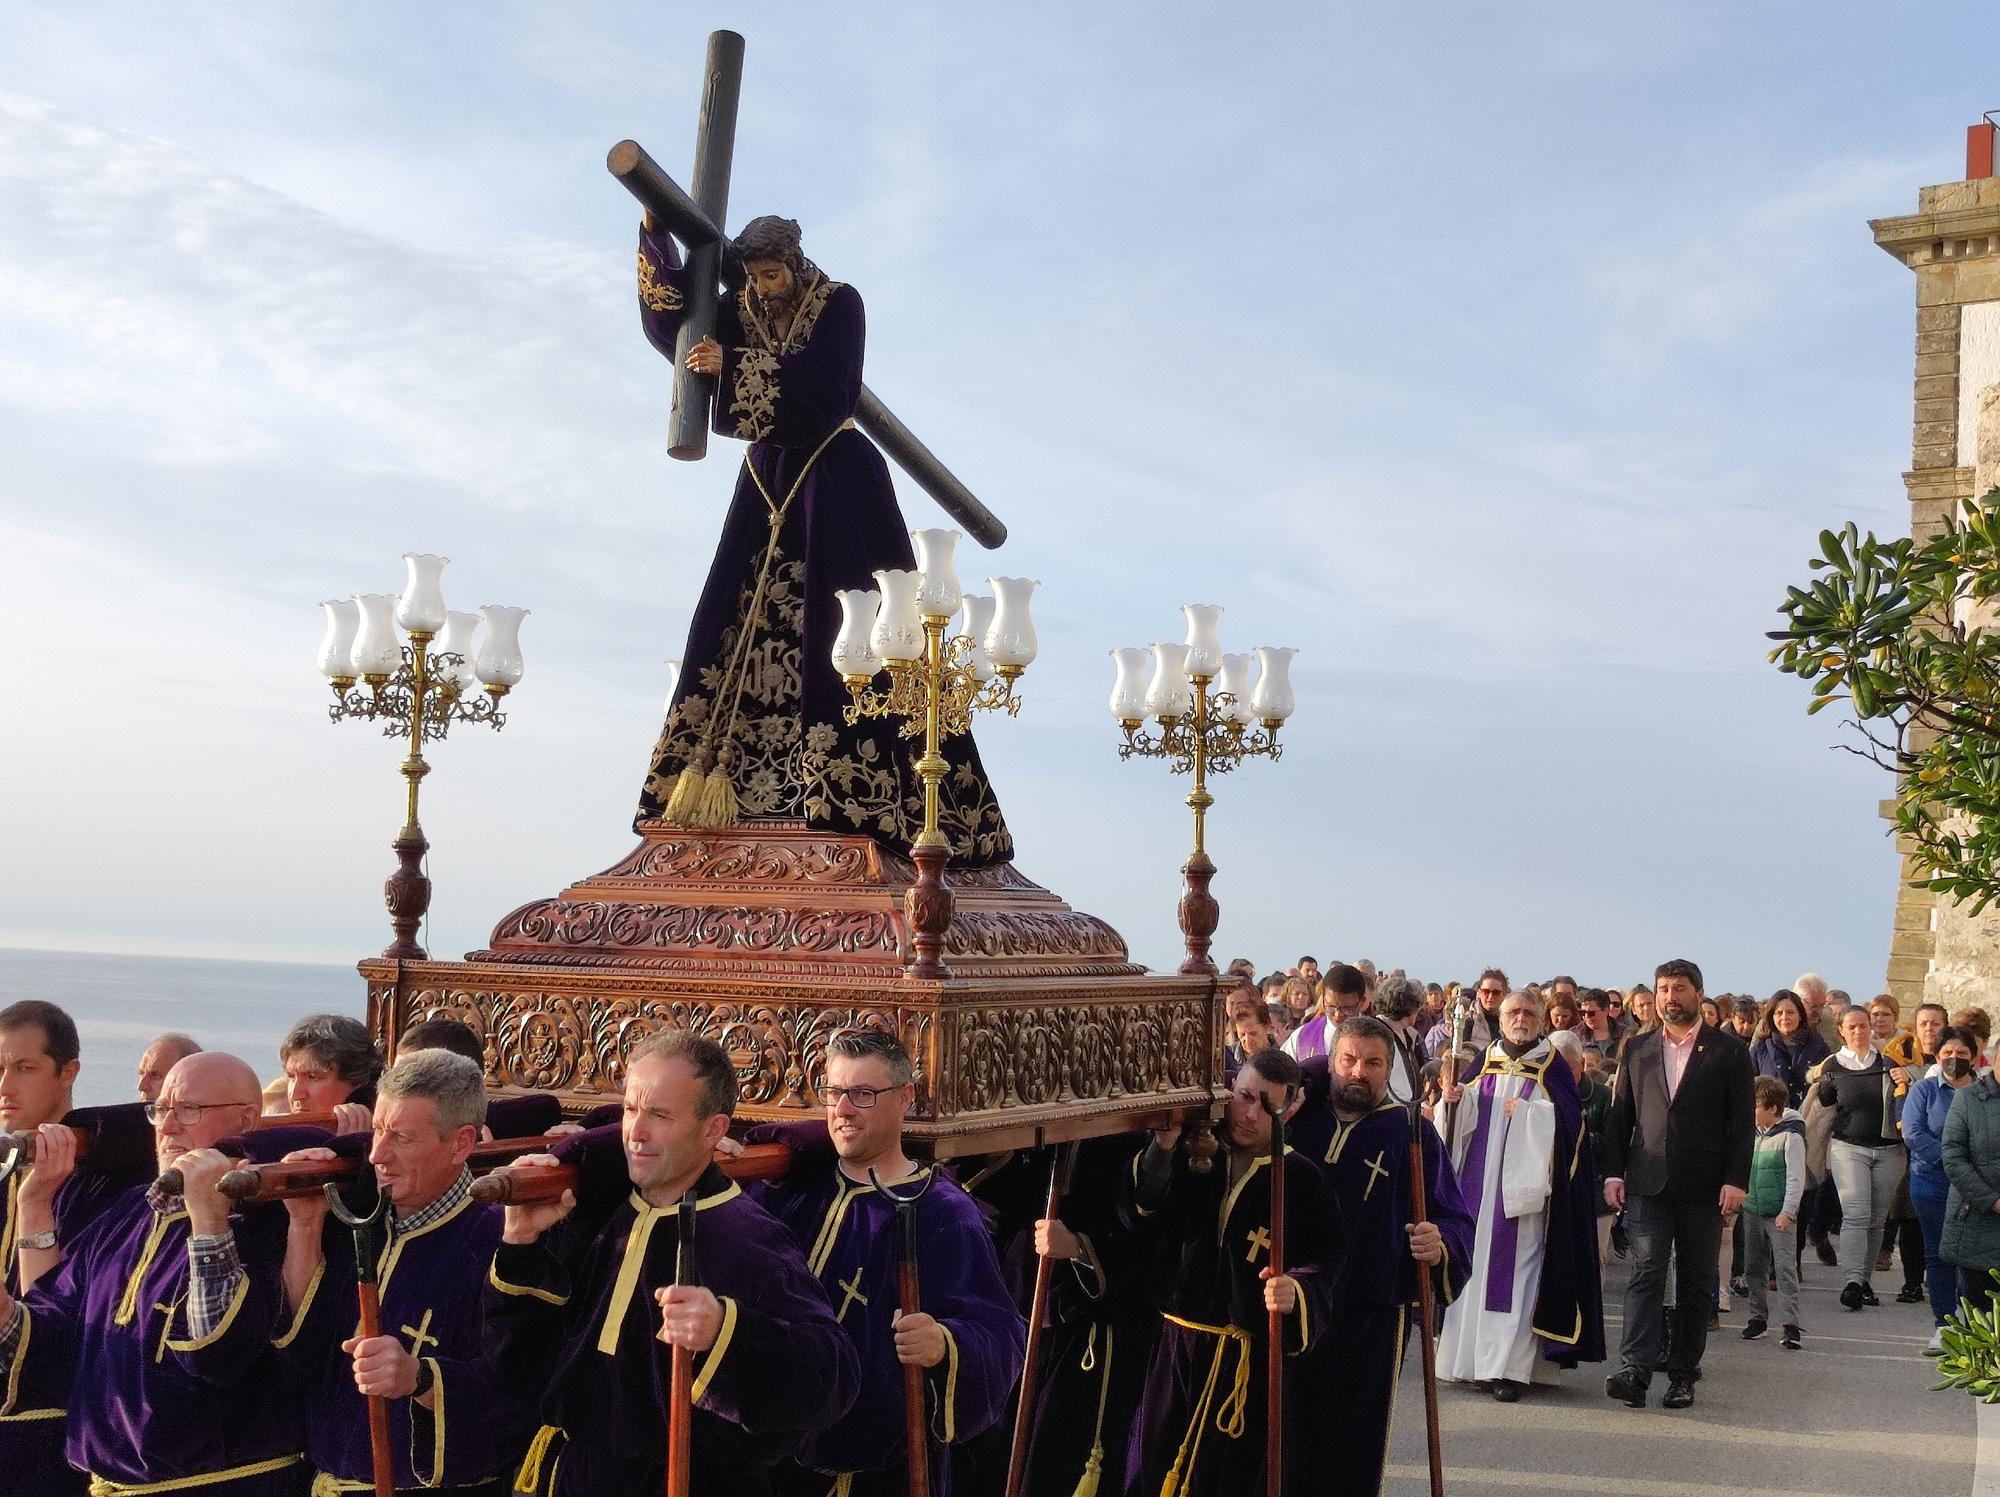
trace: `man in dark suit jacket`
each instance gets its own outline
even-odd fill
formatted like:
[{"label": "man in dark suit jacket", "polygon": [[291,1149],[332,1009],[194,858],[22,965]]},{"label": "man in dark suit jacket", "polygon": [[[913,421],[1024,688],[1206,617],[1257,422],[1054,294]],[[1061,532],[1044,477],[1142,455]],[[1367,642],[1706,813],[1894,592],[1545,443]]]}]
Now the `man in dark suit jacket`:
[{"label": "man in dark suit jacket", "polygon": [[[1702,976],[1694,962],[1675,958],[1657,968],[1655,983],[1657,1026],[1630,1036],[1624,1049],[1605,1133],[1605,1197],[1612,1208],[1622,1210],[1635,1263],[1625,1292],[1621,1371],[1607,1380],[1606,1395],[1643,1408],[1652,1371],[1665,1357],[1669,1386],[1663,1407],[1684,1408],[1691,1405],[1717,1286],[1717,1260],[1724,1221],[1739,1209],[1748,1185],[1754,1137],[1753,1075],[1747,1048],[1737,1036],[1701,1022]],[[1676,1325],[1664,1351],[1664,1298],[1669,1260],[1676,1253]]]}]

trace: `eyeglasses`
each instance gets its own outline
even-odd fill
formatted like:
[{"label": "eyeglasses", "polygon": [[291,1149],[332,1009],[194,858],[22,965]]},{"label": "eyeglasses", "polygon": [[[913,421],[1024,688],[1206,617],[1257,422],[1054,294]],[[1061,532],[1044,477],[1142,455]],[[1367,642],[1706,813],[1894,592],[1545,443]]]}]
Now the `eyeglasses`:
[{"label": "eyeglasses", "polygon": [[1500,988],[1487,988],[1481,987],[1478,991],[1479,996],[1500,998],[1505,996],[1505,990]]},{"label": "eyeglasses", "polygon": [[204,1112],[221,1108],[247,1106],[243,1103],[197,1104],[189,1102],[179,1102],[172,1105],[155,1102],[144,1105],[144,1115],[150,1125],[159,1126],[171,1114],[184,1126],[192,1127],[199,1123]]},{"label": "eyeglasses", "polygon": [[898,1087],[829,1086],[821,1089],[821,1094],[828,1108],[836,1108],[844,1098],[859,1109],[869,1109],[875,1105],[879,1096],[899,1090]]}]

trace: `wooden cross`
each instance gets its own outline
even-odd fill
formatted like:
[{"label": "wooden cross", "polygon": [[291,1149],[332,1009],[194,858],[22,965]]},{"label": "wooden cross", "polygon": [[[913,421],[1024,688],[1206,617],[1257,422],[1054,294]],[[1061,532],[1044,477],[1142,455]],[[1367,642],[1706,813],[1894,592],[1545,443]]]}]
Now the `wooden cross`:
[{"label": "wooden cross", "polygon": [[1375,1158],[1366,1162],[1369,1176],[1364,1192],[1364,1202],[1368,1199],[1375,1184],[1382,1178],[1387,1178],[1389,1171],[1383,1163],[1386,1150],[1378,1152]]},{"label": "wooden cross", "polygon": [[412,1338],[409,1349],[412,1356],[421,1358],[426,1344],[439,1344],[439,1338],[428,1333],[428,1329],[433,1320],[434,1309],[425,1309],[418,1326],[414,1327],[407,1325],[401,1327],[402,1334]]},{"label": "wooden cross", "polygon": [[868,1298],[860,1292],[862,1268],[857,1265],[851,1282],[842,1282],[837,1285],[846,1292],[836,1317],[837,1322],[844,1322],[845,1311],[857,1300],[865,1309],[869,1303]]},{"label": "wooden cross", "polygon": [[1247,1239],[1249,1250],[1246,1256],[1246,1262],[1255,1264],[1259,1251],[1268,1253],[1271,1243],[1271,1237],[1267,1229],[1259,1227],[1248,1234]]},{"label": "wooden cross", "polygon": [[[689,461],[705,456],[714,379],[687,369],[687,355],[716,325],[717,283],[725,254],[734,248],[723,230],[731,178],[744,45],[741,35],[720,29],[709,36],[690,194],[680,188],[635,141],[622,141],[609,152],[607,168],[687,250],[686,307],[677,335],[672,406],[669,423],[669,453]],[[1006,528],[864,384],[859,391],[853,419],[859,428],[983,546],[994,549],[1006,539]]]}]

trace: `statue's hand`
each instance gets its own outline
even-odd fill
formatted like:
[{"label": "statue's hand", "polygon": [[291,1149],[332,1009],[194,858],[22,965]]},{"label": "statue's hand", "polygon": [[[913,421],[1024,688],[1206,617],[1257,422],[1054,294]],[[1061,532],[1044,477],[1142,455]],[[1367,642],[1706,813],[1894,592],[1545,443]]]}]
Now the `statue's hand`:
[{"label": "statue's hand", "polygon": [[705,337],[691,348],[686,360],[687,369],[697,373],[712,376],[720,375],[723,359],[722,348],[713,337]]}]

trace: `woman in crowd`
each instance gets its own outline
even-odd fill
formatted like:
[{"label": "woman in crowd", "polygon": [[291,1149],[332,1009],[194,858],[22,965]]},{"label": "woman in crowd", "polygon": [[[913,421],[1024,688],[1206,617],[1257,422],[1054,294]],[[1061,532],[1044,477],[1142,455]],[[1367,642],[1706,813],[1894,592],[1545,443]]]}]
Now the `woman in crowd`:
[{"label": "woman in crowd", "polygon": [[1950,1019],[1951,1026],[1966,1030],[1974,1036],[1978,1045],[1978,1052],[1975,1058],[1975,1070],[1983,1070],[1988,1068],[1987,1048],[1991,1040],[1991,1018],[1982,1007],[1966,1007],[1951,1014]]},{"label": "woman in crowd", "polygon": [[1982,1307],[1996,1288],[1989,1271],[2000,1266],[2000,1138],[2000,1086],[1989,1071],[1958,1092],[1945,1118],[1940,1151],[1943,1169],[1950,1182],[1940,1248],[1942,1258],[1957,1267],[1959,1296]]},{"label": "woman in crowd", "polygon": [[[1941,1327],[1957,1306],[1958,1292],[1955,1274],[1941,1253],[1951,1181],[1945,1172],[1942,1148],[1945,1123],[1957,1093],[1973,1083],[1977,1042],[1971,1032],[1952,1027],[1944,1029],[1937,1043],[1937,1072],[1913,1082],[1902,1108],[1902,1129],[1910,1160],[1908,1194],[1921,1226],[1928,1296],[1935,1326]],[[1935,1354],[1940,1348],[1940,1336],[1934,1331],[1927,1350]]]},{"label": "woman in crowd", "polygon": [[1762,1018],[1759,1006],[1747,995],[1740,995],[1733,1005],[1729,1026],[1732,1032],[1747,1045],[1754,1045]]},{"label": "woman in crowd", "polygon": [[1572,1030],[1577,1024],[1580,1014],[1576,998],[1566,993],[1557,993],[1548,998],[1547,1005],[1547,1025],[1550,1033]]},{"label": "woman in crowd", "polygon": [[1843,1208],[1838,1257],[1845,1279],[1840,1298],[1850,1312],[1879,1302],[1870,1283],[1891,1205],[1906,1168],[1906,1154],[1898,1134],[1898,1110],[1890,1064],[1875,1045],[1870,1013],[1854,1007],[1842,1015],[1840,1026],[1843,1048],[1821,1066],[1815,1079],[1818,1104],[1834,1112],[1828,1166]]},{"label": "woman in crowd", "polygon": [[1626,1008],[1630,1021],[1630,1033],[1636,1033],[1650,1029],[1655,1025],[1655,995],[1651,989],[1636,987],[1628,994]]},{"label": "woman in crowd", "polygon": [[1810,1022],[1803,999],[1791,989],[1781,989],[1770,998],[1757,1040],[1752,1044],[1752,1063],[1755,1074],[1773,1076],[1786,1084],[1791,1107],[1802,1109],[1811,1072],[1832,1054],[1828,1046]]}]

